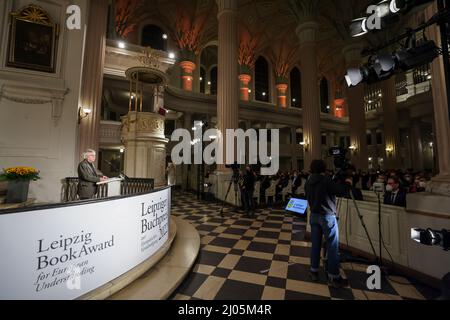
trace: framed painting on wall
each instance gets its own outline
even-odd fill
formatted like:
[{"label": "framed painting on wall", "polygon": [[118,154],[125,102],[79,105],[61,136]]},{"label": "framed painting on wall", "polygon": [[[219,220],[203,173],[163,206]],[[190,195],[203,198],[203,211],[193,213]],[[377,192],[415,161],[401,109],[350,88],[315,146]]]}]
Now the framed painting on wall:
[{"label": "framed painting on wall", "polygon": [[48,13],[38,6],[34,5],[29,5],[18,12],[11,13],[11,24],[9,38],[9,50],[7,66],[21,68],[52,73],[55,71],[55,61],[58,30],[58,26],[52,20]]}]

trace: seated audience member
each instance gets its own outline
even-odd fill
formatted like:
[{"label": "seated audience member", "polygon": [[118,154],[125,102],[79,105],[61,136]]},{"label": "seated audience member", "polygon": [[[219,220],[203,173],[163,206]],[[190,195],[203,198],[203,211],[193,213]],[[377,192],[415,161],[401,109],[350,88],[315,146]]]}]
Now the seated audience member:
[{"label": "seated audience member", "polygon": [[418,175],[419,176],[416,176],[414,181],[410,188],[409,187],[409,192],[412,193],[425,192],[427,183],[425,178]]},{"label": "seated audience member", "polygon": [[361,186],[362,190],[369,190],[370,179],[370,175],[366,172],[362,172],[361,179]]},{"label": "seated audience member", "polygon": [[384,203],[385,205],[389,205],[401,207],[406,207],[406,191],[402,188],[400,188],[400,183],[398,178],[396,177],[392,177],[387,180],[389,181],[388,182],[386,188],[386,192],[384,198]]},{"label": "seated audience member", "polygon": [[281,194],[282,190],[288,186],[289,180],[289,179],[285,173],[283,173],[285,172],[281,173],[280,178],[276,186],[276,201],[280,201],[281,199]]},{"label": "seated audience member", "polygon": [[299,175],[298,171],[294,171],[293,173],[292,184],[292,194],[294,194],[295,195],[297,190],[302,184],[302,177]]}]

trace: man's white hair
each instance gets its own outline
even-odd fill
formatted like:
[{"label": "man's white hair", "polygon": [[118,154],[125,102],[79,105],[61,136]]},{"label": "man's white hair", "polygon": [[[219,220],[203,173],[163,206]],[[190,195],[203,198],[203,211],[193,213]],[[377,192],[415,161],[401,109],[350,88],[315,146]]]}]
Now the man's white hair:
[{"label": "man's white hair", "polygon": [[91,149],[87,149],[83,154],[83,159],[87,159],[88,156],[92,154],[92,155],[96,156],[96,151]]}]

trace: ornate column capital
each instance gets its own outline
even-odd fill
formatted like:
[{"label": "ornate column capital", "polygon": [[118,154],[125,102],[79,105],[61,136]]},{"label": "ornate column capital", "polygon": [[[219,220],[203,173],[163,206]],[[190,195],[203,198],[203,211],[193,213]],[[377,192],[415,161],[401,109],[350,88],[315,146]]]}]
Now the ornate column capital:
[{"label": "ornate column capital", "polygon": [[309,21],[301,24],[296,28],[296,33],[300,41],[301,46],[316,42],[317,40],[317,36],[319,28],[319,24],[317,22],[313,21]]}]

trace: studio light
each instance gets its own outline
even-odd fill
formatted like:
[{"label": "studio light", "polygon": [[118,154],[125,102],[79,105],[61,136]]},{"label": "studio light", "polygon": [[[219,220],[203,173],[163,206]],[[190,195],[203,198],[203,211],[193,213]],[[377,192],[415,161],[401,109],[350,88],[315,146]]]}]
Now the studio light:
[{"label": "studio light", "polygon": [[373,68],[377,75],[379,79],[384,79],[390,77],[393,73],[392,71],[396,68],[396,64],[395,60],[393,56],[388,54],[380,54],[374,58]]},{"label": "studio light", "polygon": [[383,0],[385,1],[381,1],[377,6],[377,10],[376,12],[378,17],[383,18],[387,16],[392,13],[390,9],[391,2],[389,1],[391,0]]},{"label": "studio light", "polygon": [[411,231],[411,239],[423,245],[432,246],[441,246],[444,250],[448,251],[450,248],[450,231],[443,229],[445,230],[437,231],[439,230],[413,228]]},{"label": "studio light", "polygon": [[352,21],[350,25],[350,35],[353,37],[358,37],[366,34],[367,32],[368,34],[367,22],[367,18],[363,17],[365,18],[360,18],[353,20]]},{"label": "studio light", "polygon": [[403,0],[392,0],[390,3],[390,11],[395,14],[396,13],[398,13],[404,5],[405,1]]},{"label": "studio light", "polygon": [[356,86],[363,81],[363,75],[360,68],[349,68],[345,77],[345,78],[349,87],[352,86]]},{"label": "studio light", "polygon": [[390,11],[393,13],[399,13],[400,11],[403,13],[407,13],[413,9],[415,10],[413,11],[419,11],[421,10],[430,3],[434,1],[432,0],[392,0],[390,4]]},{"label": "studio light", "polygon": [[426,41],[421,44],[417,46],[407,49],[402,49],[396,53],[396,57],[399,63],[400,68],[406,71],[423,65],[431,62],[439,56],[439,50],[434,41]]},{"label": "studio light", "polygon": [[352,68],[348,69],[347,73],[345,76],[345,78],[349,87],[356,86],[362,82],[367,82],[365,83],[371,84],[377,82],[379,79],[374,69],[370,64],[367,64],[359,68]]}]

